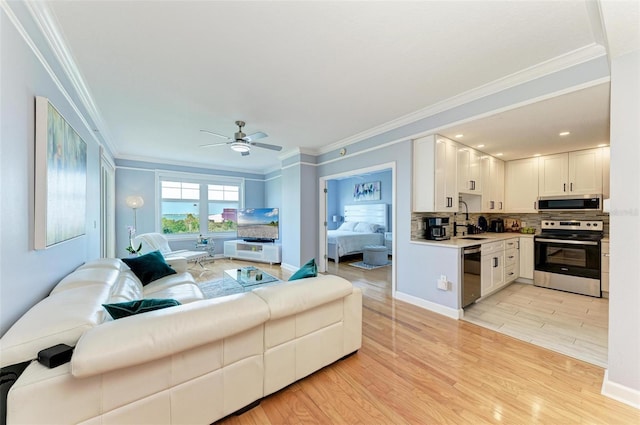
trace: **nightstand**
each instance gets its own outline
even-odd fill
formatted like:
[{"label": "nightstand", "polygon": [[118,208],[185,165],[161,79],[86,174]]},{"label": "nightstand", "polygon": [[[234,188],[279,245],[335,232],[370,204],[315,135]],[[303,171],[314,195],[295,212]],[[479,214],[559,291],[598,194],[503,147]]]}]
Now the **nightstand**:
[{"label": "nightstand", "polygon": [[384,244],[387,248],[388,252],[388,255],[392,255],[392,250],[393,242],[392,244],[393,239],[392,236],[392,232],[385,232],[384,235]]}]

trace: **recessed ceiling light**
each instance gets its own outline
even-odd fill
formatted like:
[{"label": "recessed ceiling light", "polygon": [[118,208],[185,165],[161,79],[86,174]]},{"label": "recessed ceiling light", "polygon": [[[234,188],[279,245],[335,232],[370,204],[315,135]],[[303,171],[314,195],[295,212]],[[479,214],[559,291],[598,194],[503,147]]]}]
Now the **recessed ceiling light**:
[{"label": "recessed ceiling light", "polygon": [[604,143],[602,144],[598,144],[597,147],[606,147],[610,145]]},{"label": "recessed ceiling light", "polygon": [[461,138],[465,136],[462,134],[457,134],[456,133],[455,138]]},{"label": "recessed ceiling light", "polygon": [[503,153],[498,153],[496,154],[494,155],[496,156],[503,156]]},{"label": "recessed ceiling light", "polygon": [[533,155],[534,157],[538,157],[542,155],[538,153]]},{"label": "recessed ceiling light", "polygon": [[486,146],[483,144],[478,145],[476,147],[478,148],[482,148]]},{"label": "recessed ceiling light", "polygon": [[558,134],[561,136],[566,136],[570,134],[570,132],[569,131],[565,131]]}]

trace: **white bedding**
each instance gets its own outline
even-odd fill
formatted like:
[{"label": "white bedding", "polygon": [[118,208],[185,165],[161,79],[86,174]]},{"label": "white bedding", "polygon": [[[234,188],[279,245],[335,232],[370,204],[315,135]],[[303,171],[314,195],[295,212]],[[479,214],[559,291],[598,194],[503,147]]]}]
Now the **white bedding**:
[{"label": "white bedding", "polygon": [[381,233],[367,233],[348,231],[334,230],[330,230],[327,232],[328,236],[328,244],[335,244],[337,247],[337,252],[338,256],[342,256],[354,253],[361,253],[364,245],[384,245],[384,235]]}]

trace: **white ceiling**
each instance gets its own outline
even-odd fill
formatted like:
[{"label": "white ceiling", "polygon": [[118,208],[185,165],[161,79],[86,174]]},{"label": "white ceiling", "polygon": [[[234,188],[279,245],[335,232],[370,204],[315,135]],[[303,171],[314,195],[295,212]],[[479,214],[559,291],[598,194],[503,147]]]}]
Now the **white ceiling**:
[{"label": "white ceiling", "polygon": [[[222,140],[198,131],[204,129],[232,136],[238,118],[247,122],[245,133],[264,131],[270,137],[259,141],[284,146],[283,153],[299,149],[315,153],[356,140],[360,134],[557,57],[592,47],[601,40],[601,29],[586,1],[557,1],[464,2],[452,1],[320,2],[240,1],[75,1],[43,2],[37,6],[48,10],[95,104],[95,120],[101,135],[117,157],[202,166],[262,171],[279,166],[279,153],[257,148],[246,158],[224,146],[204,149],[198,146]],[[459,127],[470,141],[490,138],[508,159],[539,153],[531,147],[552,151],[559,124],[570,123],[573,135],[591,135],[604,143],[608,138],[608,89],[606,85],[533,106],[533,113],[513,111],[484,120],[476,127],[468,123]],[[563,120],[562,112],[573,113]]]}]

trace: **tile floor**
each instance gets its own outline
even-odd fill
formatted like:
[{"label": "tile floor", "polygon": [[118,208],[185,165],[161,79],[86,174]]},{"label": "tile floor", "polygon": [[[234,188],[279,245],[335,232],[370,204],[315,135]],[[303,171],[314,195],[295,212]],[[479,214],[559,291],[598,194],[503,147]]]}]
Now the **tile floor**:
[{"label": "tile floor", "polygon": [[514,283],[497,293],[465,309],[464,320],[572,357],[603,367],[607,367],[608,343],[608,299],[597,298],[537,287],[530,284]]}]

